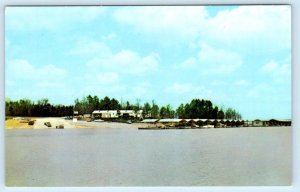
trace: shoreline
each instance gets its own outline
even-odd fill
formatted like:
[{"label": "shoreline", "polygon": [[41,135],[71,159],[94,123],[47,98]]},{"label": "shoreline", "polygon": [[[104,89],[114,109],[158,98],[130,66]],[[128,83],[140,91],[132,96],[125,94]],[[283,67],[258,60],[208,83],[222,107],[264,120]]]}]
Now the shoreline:
[{"label": "shoreline", "polygon": [[[245,128],[258,127],[256,126],[236,126],[220,127],[216,127],[212,125],[193,127],[195,126],[172,126],[168,124],[158,123],[152,123],[138,122],[130,123],[118,122],[104,121],[100,122],[90,121],[78,120],[76,123],[71,120],[67,120],[61,117],[13,117],[15,118],[5,119],[5,129],[68,129],[72,128],[75,129],[79,129],[83,128],[84,129],[91,128],[95,129],[112,128],[134,128],[142,130],[150,130],[173,129],[211,129],[234,128]],[[286,127],[284,126],[262,126],[265,127]],[[34,124],[29,125],[30,120]]]}]

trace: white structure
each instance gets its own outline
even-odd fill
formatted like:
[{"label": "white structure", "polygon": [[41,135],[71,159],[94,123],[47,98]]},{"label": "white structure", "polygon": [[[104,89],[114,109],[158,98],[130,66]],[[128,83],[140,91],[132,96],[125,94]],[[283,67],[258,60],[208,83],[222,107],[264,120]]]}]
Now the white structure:
[{"label": "white structure", "polygon": [[140,110],[136,112],[133,110],[96,110],[92,112],[92,116],[95,118],[109,119],[122,117],[133,118],[142,118],[142,110]]},{"label": "white structure", "polygon": [[140,118],[144,117],[142,115],[143,110],[139,110],[136,112],[133,110],[120,110],[120,116],[123,117],[133,117]]},{"label": "white structure", "polygon": [[156,123],[160,120],[158,119],[145,119],[141,122],[144,123]]},{"label": "white structure", "polygon": [[95,118],[117,118],[119,117],[118,114],[117,110],[96,110],[92,112],[92,116]]}]

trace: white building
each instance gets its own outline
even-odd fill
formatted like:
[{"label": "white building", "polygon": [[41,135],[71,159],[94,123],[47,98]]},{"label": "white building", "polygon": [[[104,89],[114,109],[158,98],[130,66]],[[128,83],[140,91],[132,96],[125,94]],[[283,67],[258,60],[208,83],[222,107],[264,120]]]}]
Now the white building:
[{"label": "white building", "polygon": [[110,119],[122,117],[129,118],[142,118],[142,110],[140,110],[136,112],[133,110],[96,110],[92,112],[92,116],[97,119],[99,118],[104,119]]},{"label": "white building", "polygon": [[117,118],[119,117],[118,114],[117,110],[96,110],[92,112],[92,116],[95,118],[104,118],[102,119],[109,118]]},{"label": "white building", "polygon": [[140,118],[144,117],[142,115],[143,110],[139,110],[136,112],[133,110],[120,110],[120,117],[129,117],[136,118]]}]

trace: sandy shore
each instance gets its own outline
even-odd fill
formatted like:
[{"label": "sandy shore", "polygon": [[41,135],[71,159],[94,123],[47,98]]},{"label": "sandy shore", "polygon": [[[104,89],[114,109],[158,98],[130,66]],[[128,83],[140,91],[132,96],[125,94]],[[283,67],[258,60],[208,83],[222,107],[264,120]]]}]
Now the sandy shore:
[{"label": "sandy shore", "polygon": [[[66,120],[62,118],[56,117],[46,117],[44,118],[30,118],[30,120],[35,120],[35,121],[34,125],[27,125],[29,124],[23,121],[25,120],[15,119],[10,119],[5,121],[5,128],[8,129],[33,128],[31,129],[47,129],[56,128],[56,126],[63,125],[65,129],[66,128],[134,128],[145,127],[143,128],[150,127],[154,127],[154,125],[153,124],[141,123],[134,123],[130,124],[126,123],[110,122],[92,122],[80,121],[74,122],[71,120]],[[44,122],[49,122],[51,125],[51,127],[47,127]]]}]

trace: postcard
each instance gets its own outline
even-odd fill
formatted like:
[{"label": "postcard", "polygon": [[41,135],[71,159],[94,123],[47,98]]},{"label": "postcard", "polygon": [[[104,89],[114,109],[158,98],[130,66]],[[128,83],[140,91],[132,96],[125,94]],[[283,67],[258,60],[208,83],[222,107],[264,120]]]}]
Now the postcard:
[{"label": "postcard", "polygon": [[5,11],[5,182],[8,187],[131,186],[287,186],[292,183],[292,144],[291,15],[291,5],[186,5],[158,6],[6,6]]}]

